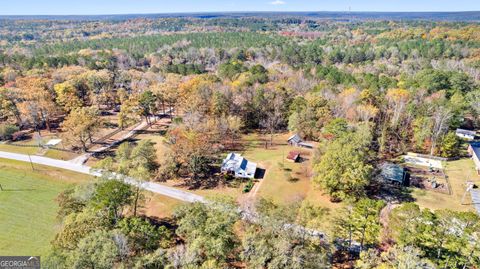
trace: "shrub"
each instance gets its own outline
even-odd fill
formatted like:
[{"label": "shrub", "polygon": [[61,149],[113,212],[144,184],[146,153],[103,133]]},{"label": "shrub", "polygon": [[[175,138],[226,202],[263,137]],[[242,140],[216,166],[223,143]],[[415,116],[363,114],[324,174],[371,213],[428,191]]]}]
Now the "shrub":
[{"label": "shrub", "polygon": [[250,179],[244,187],[243,192],[244,193],[246,193],[250,192],[254,185],[253,181],[251,180]]},{"label": "shrub", "polygon": [[14,133],[19,131],[19,127],[9,124],[0,124],[0,140],[11,140],[12,138]]},{"label": "shrub", "polygon": [[226,182],[227,182],[231,181],[235,179],[233,175],[228,173],[227,173],[223,175],[225,183]]}]

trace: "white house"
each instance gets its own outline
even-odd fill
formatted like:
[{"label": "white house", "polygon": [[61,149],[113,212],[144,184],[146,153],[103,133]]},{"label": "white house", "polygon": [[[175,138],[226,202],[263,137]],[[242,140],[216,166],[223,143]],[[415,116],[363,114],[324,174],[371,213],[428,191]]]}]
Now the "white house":
[{"label": "white house", "polygon": [[457,129],[456,131],[456,135],[461,138],[463,138],[469,140],[474,140],[477,132],[463,129]]},{"label": "white house", "polygon": [[257,168],[257,163],[250,162],[239,154],[235,153],[229,153],[225,159],[224,159],[222,164],[221,171],[227,173],[234,173],[235,177],[244,178],[248,178],[253,179]]}]

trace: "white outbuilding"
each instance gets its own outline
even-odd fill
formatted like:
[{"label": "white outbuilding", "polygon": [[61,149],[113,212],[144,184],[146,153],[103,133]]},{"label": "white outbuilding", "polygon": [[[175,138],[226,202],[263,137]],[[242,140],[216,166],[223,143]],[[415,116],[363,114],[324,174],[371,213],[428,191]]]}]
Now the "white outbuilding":
[{"label": "white outbuilding", "polygon": [[462,129],[457,129],[456,131],[456,135],[461,138],[469,140],[474,140],[476,135],[476,132],[474,131]]}]

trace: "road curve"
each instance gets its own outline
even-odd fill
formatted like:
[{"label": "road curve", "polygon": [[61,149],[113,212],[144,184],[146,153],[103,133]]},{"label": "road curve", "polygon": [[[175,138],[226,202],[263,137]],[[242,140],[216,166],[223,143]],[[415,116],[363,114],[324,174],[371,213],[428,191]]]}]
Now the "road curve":
[{"label": "road curve", "polygon": [[[34,164],[38,164],[62,169],[95,176],[99,176],[99,173],[95,171],[88,166],[77,164],[71,162],[33,155],[29,155],[0,151],[0,158],[26,162],[31,162]],[[199,195],[174,188],[151,182],[141,182],[140,187],[148,191],[186,202],[206,202],[205,198]],[[124,181],[133,185],[138,184],[139,181],[131,178],[128,178]]]}]

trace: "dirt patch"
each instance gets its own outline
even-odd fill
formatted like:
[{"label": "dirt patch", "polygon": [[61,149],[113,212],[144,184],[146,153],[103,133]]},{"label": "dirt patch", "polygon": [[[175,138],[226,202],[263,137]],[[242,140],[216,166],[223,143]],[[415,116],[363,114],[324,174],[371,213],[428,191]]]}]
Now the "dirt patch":
[{"label": "dirt patch", "polygon": [[407,171],[410,175],[410,186],[426,190],[430,190],[446,194],[450,194],[450,190],[447,177],[442,169],[433,169],[414,166],[406,166]]}]

